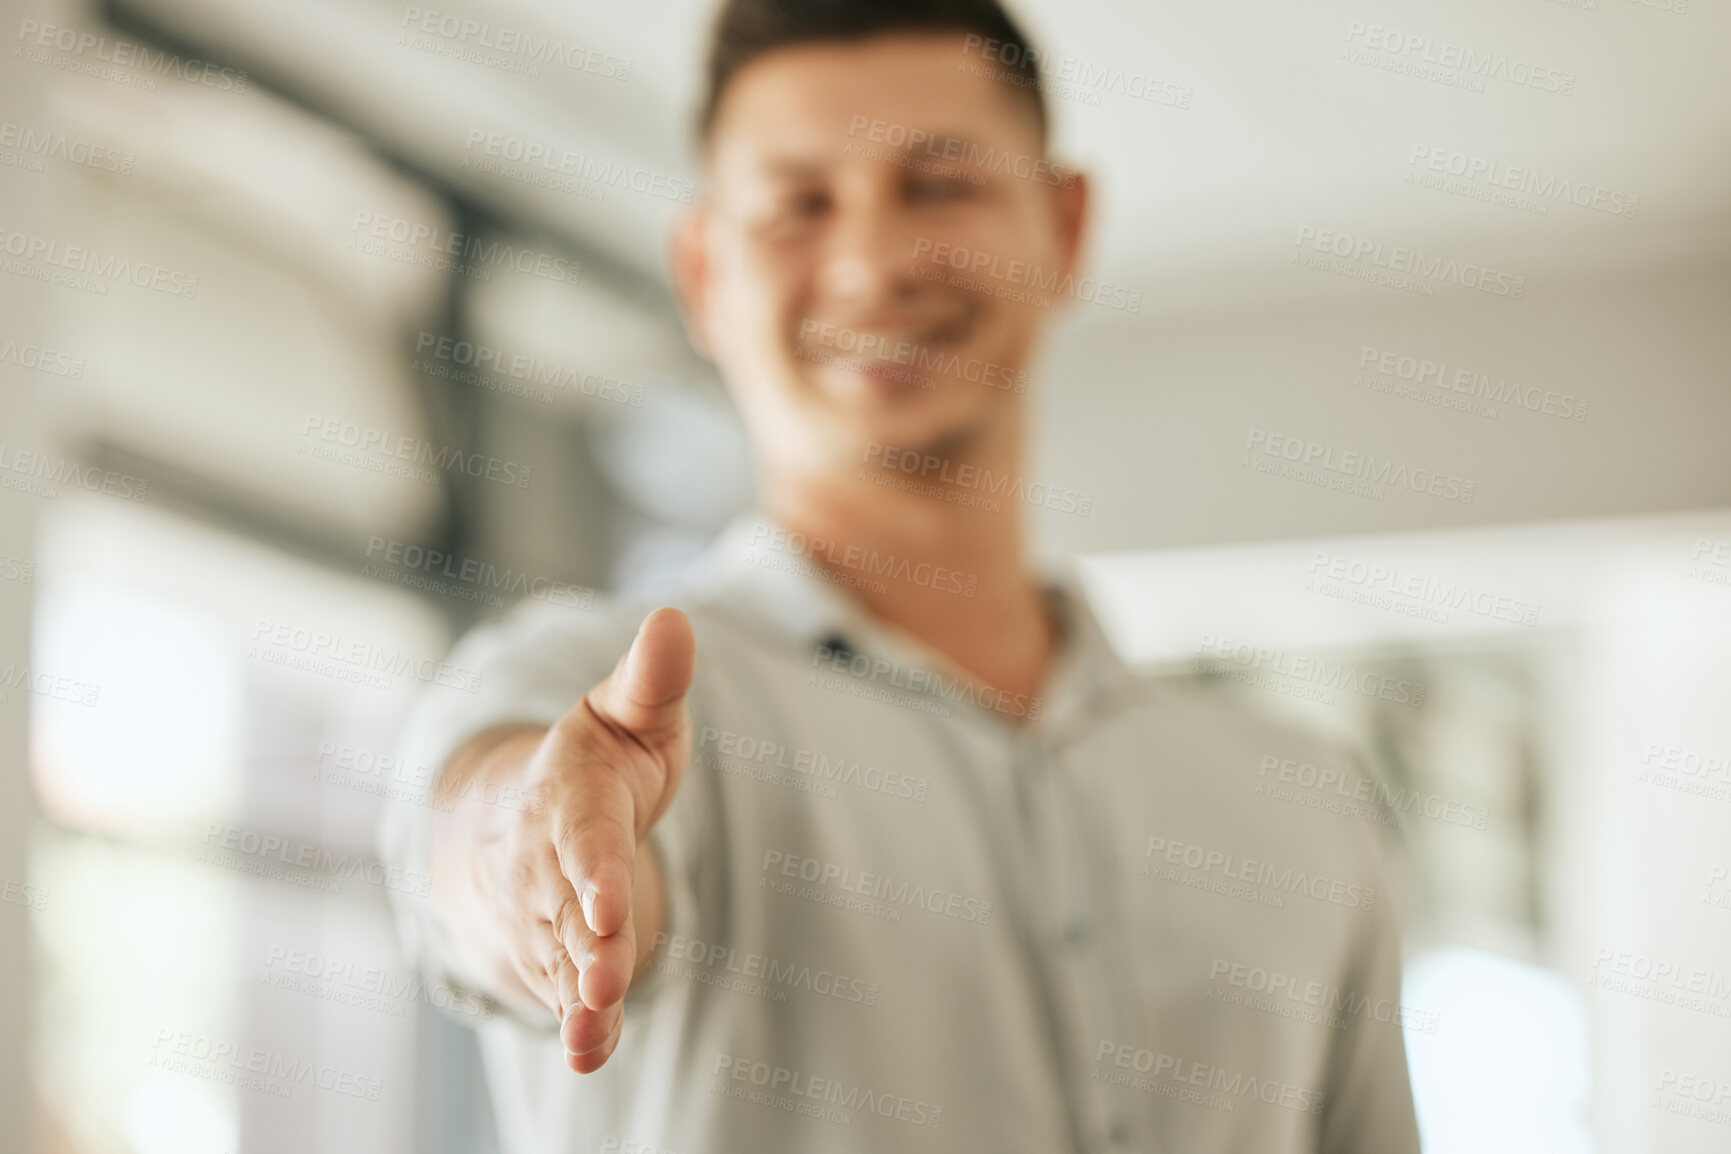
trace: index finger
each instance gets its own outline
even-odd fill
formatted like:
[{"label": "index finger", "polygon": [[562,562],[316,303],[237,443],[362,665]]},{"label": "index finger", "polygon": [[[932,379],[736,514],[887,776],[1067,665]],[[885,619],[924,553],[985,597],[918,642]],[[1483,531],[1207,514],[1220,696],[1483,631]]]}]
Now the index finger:
[{"label": "index finger", "polygon": [[591,748],[577,753],[552,814],[552,842],[561,870],[574,890],[588,929],[599,937],[608,937],[623,928],[631,909],[631,896],[635,878],[636,824],[636,799],[618,765]]}]

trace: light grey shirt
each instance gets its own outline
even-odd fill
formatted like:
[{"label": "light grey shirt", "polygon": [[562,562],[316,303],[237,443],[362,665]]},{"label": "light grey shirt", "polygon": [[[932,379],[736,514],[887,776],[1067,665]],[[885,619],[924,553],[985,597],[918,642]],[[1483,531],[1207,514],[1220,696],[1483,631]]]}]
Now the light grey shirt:
[{"label": "light grey shirt", "polygon": [[[494,1003],[463,968],[425,898],[394,892],[407,945],[430,979],[459,991],[451,1004],[494,1011],[477,1022],[505,1148],[518,1152],[928,1151],[1403,1152],[1418,1148],[1401,1025],[1398,940],[1379,862],[1376,815],[1303,804],[1307,780],[1361,781],[1365,770],[1323,741],[1219,701],[1204,687],[1139,678],[1118,659],[1072,582],[1051,586],[1067,632],[1059,664],[1037,701],[973,692],[937,655],[871,617],[767,525],[749,517],[731,526],[681,589],[663,598],[691,615],[699,649],[690,707],[695,751],[680,792],[651,838],[665,865],[669,916],[650,968],[630,990],[620,1047],[597,1074],[567,1071],[554,1014],[527,1020]],[[468,634],[453,659],[482,673],[479,693],[433,686],[417,704],[404,735],[404,764],[438,767],[465,738],[500,721],[552,722],[613,667],[650,603],[588,612],[533,601]],[[391,864],[427,870],[426,808],[400,804],[387,814],[380,842]],[[857,567],[859,580],[949,580],[872,556]]]}]

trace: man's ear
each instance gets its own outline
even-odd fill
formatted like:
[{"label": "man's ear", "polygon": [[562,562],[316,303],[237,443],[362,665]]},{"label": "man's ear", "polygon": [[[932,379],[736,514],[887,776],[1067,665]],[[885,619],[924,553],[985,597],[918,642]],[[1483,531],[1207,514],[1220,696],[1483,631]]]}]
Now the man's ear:
[{"label": "man's ear", "polygon": [[708,336],[708,289],[709,267],[707,248],[707,215],[700,204],[681,214],[674,223],[669,242],[669,258],[673,284],[688,340],[701,356],[712,357]]},{"label": "man's ear", "polygon": [[1052,186],[1052,203],[1059,246],[1060,264],[1066,274],[1073,273],[1078,268],[1091,212],[1091,185],[1086,173],[1065,166],[1060,169],[1062,178],[1058,184]]}]

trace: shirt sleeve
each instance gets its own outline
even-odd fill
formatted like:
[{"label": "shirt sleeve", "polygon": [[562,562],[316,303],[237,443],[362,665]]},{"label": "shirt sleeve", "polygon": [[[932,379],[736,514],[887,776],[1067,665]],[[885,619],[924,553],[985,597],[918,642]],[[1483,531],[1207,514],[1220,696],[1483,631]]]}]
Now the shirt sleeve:
[{"label": "shirt sleeve", "polygon": [[[414,701],[398,741],[400,764],[425,771],[422,778],[435,783],[447,760],[468,739],[489,727],[512,723],[550,725],[611,670],[634,636],[636,623],[600,608],[590,611],[526,601],[495,620],[472,629],[453,649],[447,663],[473,675],[455,686],[428,686]],[[433,907],[429,893],[405,887],[390,894],[400,939],[408,959],[420,969],[433,1002],[452,1017],[469,1024],[501,1017],[552,1035],[558,1028],[553,1014],[526,1017],[469,970]],[[432,788],[421,798],[388,801],[377,832],[382,861],[403,871],[405,877],[430,878]],[[690,802],[671,808],[651,833],[651,842],[662,860],[669,933],[694,919],[689,853],[683,833],[693,826]],[[627,993],[627,1005],[646,998],[655,986],[653,971],[645,971]],[[495,804],[522,804],[510,794],[502,791]]]},{"label": "shirt sleeve", "polygon": [[1363,1011],[1347,1017],[1347,1025],[1337,1033],[1328,1061],[1329,1077],[1319,1145],[1322,1154],[1418,1154],[1420,1147],[1402,1027],[1401,998],[1402,965],[1398,908],[1390,900],[1380,838],[1374,831],[1365,831],[1367,873],[1381,898],[1362,920],[1362,928],[1353,945],[1345,987],[1366,999]]}]

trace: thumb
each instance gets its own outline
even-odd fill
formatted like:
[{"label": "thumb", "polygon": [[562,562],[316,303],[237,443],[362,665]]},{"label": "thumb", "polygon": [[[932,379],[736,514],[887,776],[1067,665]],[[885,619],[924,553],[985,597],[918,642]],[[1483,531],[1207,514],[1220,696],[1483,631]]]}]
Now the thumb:
[{"label": "thumb", "polygon": [[683,700],[692,680],[695,665],[696,641],[688,618],[678,610],[664,606],[646,617],[629,649],[619,662],[595,705],[611,720],[647,744],[674,731],[684,718]]}]

